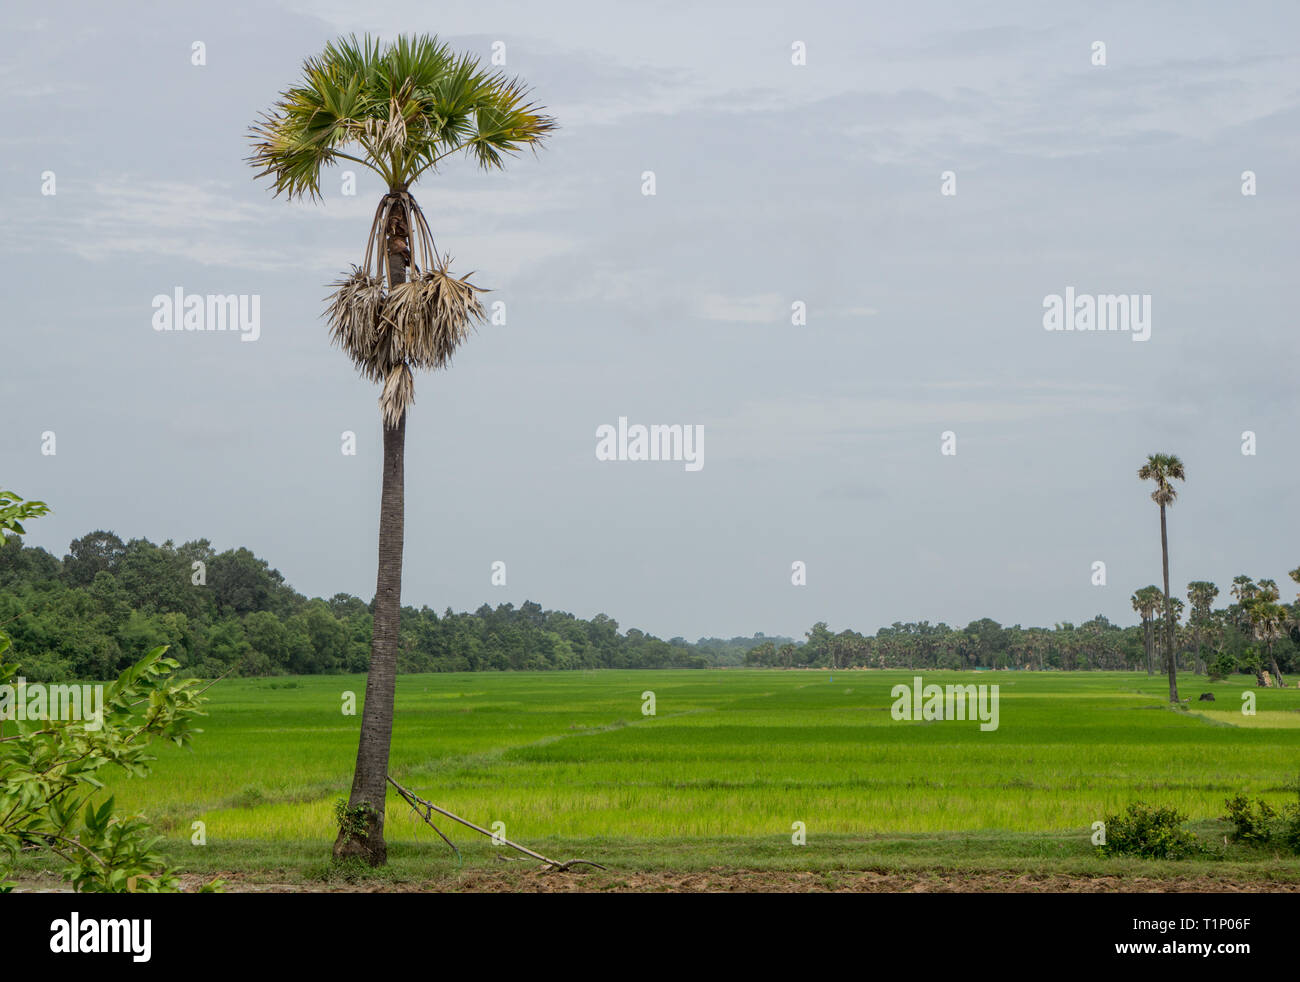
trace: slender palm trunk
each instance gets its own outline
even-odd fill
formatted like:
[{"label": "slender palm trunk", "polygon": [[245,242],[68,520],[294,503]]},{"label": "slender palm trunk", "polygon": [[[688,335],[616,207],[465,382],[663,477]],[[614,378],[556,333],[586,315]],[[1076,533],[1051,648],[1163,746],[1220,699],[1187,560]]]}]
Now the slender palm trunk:
[{"label": "slender palm trunk", "polygon": [[393,721],[400,614],[400,597],[404,523],[404,446],[405,414],[395,427],[384,426],[384,453],[376,595],[374,607],[371,654],[356,765],[349,803],[350,808],[367,807],[365,835],[349,835],[346,828],[340,830],[334,849],[335,857],[360,856],[375,867],[386,863],[386,844],[383,837],[389,754]]},{"label": "slender palm trunk", "polygon": [[[351,810],[365,808],[363,830],[341,826],[333,851],[335,858],[362,857],[373,867],[386,864],[387,850],[383,834],[389,758],[394,711],[404,537],[404,443],[406,416],[404,412],[396,424],[383,426],[383,461],[377,574],[371,652],[354,778],[348,803]],[[390,251],[391,286],[405,281],[405,261],[401,251]]]},{"label": "slender palm trunk", "polygon": [[1143,623],[1144,645],[1147,673],[1149,677],[1153,674],[1152,652],[1153,642],[1153,627],[1151,617],[1144,617]]},{"label": "slender palm trunk", "polygon": [[1170,691],[1170,703],[1178,703],[1176,672],[1173,645],[1173,630],[1172,607],[1170,596],[1166,517],[1165,504],[1160,504],[1160,511],[1165,618],[1164,643],[1168,668]]},{"label": "slender palm trunk", "polygon": [[1271,637],[1266,643],[1266,648],[1268,656],[1274,675],[1275,680],[1278,687],[1286,687],[1273,651],[1273,641]]}]

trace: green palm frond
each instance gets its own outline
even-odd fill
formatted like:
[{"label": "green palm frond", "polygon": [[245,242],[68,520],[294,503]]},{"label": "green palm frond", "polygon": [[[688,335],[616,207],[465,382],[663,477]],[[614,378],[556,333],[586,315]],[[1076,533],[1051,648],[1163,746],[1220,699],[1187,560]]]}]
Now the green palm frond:
[{"label": "green palm frond", "polygon": [[528,91],[519,80],[484,69],[473,55],[457,55],[431,35],[401,37],[384,48],[378,40],[351,36],[333,42],[304,62],[302,79],[249,129],[254,148],[248,160],[271,182],[276,195],[319,198],[322,169],[345,160],[367,167],[383,177],[391,190],[405,190],[423,173],[450,156],[463,152],[485,169],[502,167],[503,157],[540,144],[555,128],[555,121],[528,100]]},{"label": "green palm frond", "polygon": [[1177,499],[1177,492],[1171,483],[1172,480],[1185,480],[1185,472],[1183,463],[1177,455],[1163,454],[1154,454],[1149,456],[1146,462],[1138,471],[1137,477],[1142,480],[1155,480],[1156,487],[1151,496],[1153,501],[1163,506],[1172,504]]}]

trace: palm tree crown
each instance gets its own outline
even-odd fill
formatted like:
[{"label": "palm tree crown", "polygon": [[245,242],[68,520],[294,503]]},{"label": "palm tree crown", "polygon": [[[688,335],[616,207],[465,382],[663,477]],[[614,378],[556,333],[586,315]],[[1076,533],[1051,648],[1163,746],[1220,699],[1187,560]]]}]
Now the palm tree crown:
[{"label": "palm tree crown", "polygon": [[1142,588],[1135,592],[1132,598],[1133,609],[1149,620],[1161,604],[1161,589],[1153,584]]},{"label": "palm tree crown", "polygon": [[485,169],[501,168],[506,155],[537,147],[554,128],[554,119],[539,112],[518,80],[481,69],[473,56],[456,54],[432,36],[401,37],[385,48],[377,40],[348,37],[328,44],[321,54],[305,60],[302,83],[288,89],[251,130],[254,147],[249,161],[271,180],[277,196],[319,198],[322,168],[347,160],[380,174],[389,188],[375,211],[362,263],[334,282],[326,313],[333,341],[348,354],[363,377],[383,385],[380,401],[386,425],[394,427],[414,400],[413,369],[443,368],[484,312],[478,296],[483,289],[448,272],[450,257],[438,255],[428,222],[409,189],[416,179],[452,155],[465,154]]},{"label": "palm tree crown", "polygon": [[1151,493],[1152,500],[1161,505],[1171,505],[1177,497],[1177,492],[1170,482],[1174,479],[1185,480],[1184,465],[1178,456],[1166,454],[1154,454],[1148,456],[1147,462],[1138,470],[1138,477],[1142,480],[1154,480],[1157,488]]},{"label": "palm tree crown", "polygon": [[[407,190],[419,176],[453,154],[465,153],[486,169],[502,167],[504,156],[537,145],[554,127],[554,120],[527,101],[528,93],[521,83],[500,73],[483,71],[473,56],[457,55],[433,36],[400,37],[386,48],[368,35],[359,42],[354,35],[327,44],[323,52],[304,61],[302,83],[287,90],[251,130],[255,143],[250,162],[263,168],[258,175],[271,177],[277,195],[320,197],[321,168],[345,160],[365,166],[383,177],[391,191]],[[343,151],[345,146],[359,149],[361,156]]]}]

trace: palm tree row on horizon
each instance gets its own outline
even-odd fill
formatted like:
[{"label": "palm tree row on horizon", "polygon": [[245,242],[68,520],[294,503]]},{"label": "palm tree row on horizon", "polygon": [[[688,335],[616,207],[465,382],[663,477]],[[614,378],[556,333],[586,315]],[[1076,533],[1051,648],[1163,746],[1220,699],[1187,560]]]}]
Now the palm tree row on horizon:
[{"label": "palm tree row on horizon", "polygon": [[[1147,642],[1148,674],[1150,669],[1152,627],[1157,606],[1164,609],[1159,625],[1170,690],[1169,702],[1177,704],[1178,699],[1173,629],[1179,618],[1174,606],[1182,607],[1181,601],[1171,597],[1166,510],[1178,499],[1172,481],[1185,481],[1185,468],[1180,458],[1171,454],[1151,454],[1137,472],[1140,480],[1156,482],[1151,498],[1158,505],[1160,518],[1163,591],[1153,585],[1135,591],[1132,600],[1133,609],[1140,614]],[[1244,574],[1235,577],[1231,591],[1238,604],[1239,627],[1251,626],[1256,639],[1264,643],[1266,656],[1278,685],[1285,685],[1273,649],[1274,642],[1282,636],[1290,620],[1288,610],[1280,602],[1280,592],[1275,581],[1262,578],[1257,584]],[[1200,650],[1201,636],[1210,616],[1212,602],[1219,592],[1215,584],[1205,581],[1195,581],[1188,584],[1188,598],[1192,604],[1191,623],[1196,646],[1197,671],[1201,666]],[[1300,584],[1300,566],[1287,575]]]}]

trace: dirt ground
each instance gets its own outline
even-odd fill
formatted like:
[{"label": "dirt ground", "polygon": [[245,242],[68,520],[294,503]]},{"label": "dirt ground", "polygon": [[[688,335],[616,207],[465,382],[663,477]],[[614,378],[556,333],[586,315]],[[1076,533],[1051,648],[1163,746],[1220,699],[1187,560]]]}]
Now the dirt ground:
[{"label": "dirt ground", "polygon": [[[890,873],[844,871],[827,873],[717,869],[692,873],[658,872],[647,873],[587,872],[546,873],[538,871],[466,872],[458,877],[424,882],[392,882],[384,881],[275,883],[242,874],[222,874],[227,892],[305,893],[310,892],[418,893],[429,892],[522,893],[638,892],[695,893],[738,893],[761,892],[800,893],[824,892],[847,893],[1036,893],[1241,893],[1274,892],[1300,893],[1300,882],[1234,882],[1207,876],[1175,878],[1045,875],[987,872],[948,872]],[[196,889],[202,878],[185,876],[186,890]]]}]

